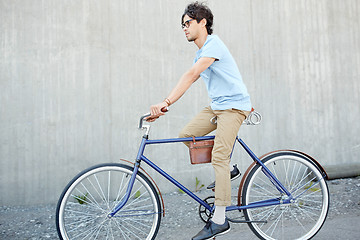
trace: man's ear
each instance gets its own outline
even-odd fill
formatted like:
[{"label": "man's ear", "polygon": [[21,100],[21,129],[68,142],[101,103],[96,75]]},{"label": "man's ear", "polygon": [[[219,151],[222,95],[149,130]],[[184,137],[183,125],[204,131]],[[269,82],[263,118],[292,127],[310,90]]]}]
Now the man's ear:
[{"label": "man's ear", "polygon": [[204,17],[200,22],[201,26],[204,27],[206,26],[207,22],[207,21]]}]

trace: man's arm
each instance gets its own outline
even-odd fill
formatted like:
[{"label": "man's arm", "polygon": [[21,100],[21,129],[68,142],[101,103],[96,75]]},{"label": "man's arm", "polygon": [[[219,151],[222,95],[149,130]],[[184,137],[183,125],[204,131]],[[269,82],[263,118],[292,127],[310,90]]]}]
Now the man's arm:
[{"label": "man's arm", "polygon": [[175,103],[190,87],[200,76],[200,74],[210,66],[215,60],[214,58],[203,57],[198,60],[188,71],[184,73],[180,79],[177,84],[168,96],[165,101],[155,105],[152,105],[150,109],[151,109],[151,117],[148,119],[149,121],[154,120],[160,116],[165,114],[161,112],[161,108],[167,107],[171,104]]},{"label": "man's arm", "polygon": [[215,60],[214,58],[200,58],[188,71],[183,74],[175,88],[173,89],[167,98],[172,103],[176,102],[190,87],[200,76],[200,74],[210,66]]}]

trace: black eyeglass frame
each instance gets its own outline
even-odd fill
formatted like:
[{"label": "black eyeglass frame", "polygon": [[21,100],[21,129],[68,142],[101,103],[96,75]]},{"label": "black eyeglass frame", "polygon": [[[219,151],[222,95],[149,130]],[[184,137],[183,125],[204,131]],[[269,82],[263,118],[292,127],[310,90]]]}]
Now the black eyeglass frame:
[{"label": "black eyeglass frame", "polygon": [[181,24],[182,29],[186,28],[184,27],[189,28],[190,26],[190,22],[196,19],[190,19],[186,21]]}]

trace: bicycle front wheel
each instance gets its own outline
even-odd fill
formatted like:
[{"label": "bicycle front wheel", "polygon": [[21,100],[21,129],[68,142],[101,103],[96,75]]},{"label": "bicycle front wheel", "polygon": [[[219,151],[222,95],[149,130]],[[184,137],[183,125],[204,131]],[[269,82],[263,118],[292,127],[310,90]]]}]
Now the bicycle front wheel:
[{"label": "bicycle front wheel", "polygon": [[154,187],[147,177],[140,172],[137,173],[130,197],[125,206],[115,215],[111,219],[107,216],[124,197],[134,168],[122,164],[110,163],[108,164],[101,164],[85,170],[76,176],[65,188],[58,202],[56,213],[56,223],[58,234],[61,239],[69,239],[73,240],[80,239],[154,239],[158,231],[161,219],[161,207],[159,197]]},{"label": "bicycle front wheel", "polygon": [[[263,162],[267,167],[294,197],[294,202],[289,204],[282,204],[264,207],[244,209],[244,213],[245,219],[249,221],[262,221],[260,222],[249,222],[248,224],[252,231],[261,239],[310,239],[319,231],[326,219],[329,207],[329,193],[327,185],[322,172],[310,161],[301,155],[294,153],[278,153],[264,158]],[[242,205],[247,205],[253,202],[275,199],[283,200],[287,199],[287,195],[281,193],[264,173],[260,165],[256,165],[250,172],[245,182],[242,197]]]}]

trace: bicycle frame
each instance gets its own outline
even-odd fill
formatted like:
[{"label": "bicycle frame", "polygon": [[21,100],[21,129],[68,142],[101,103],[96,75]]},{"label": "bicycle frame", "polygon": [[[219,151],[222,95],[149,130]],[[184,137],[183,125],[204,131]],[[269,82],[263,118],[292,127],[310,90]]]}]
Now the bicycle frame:
[{"label": "bicycle frame", "polygon": [[[198,203],[198,214],[202,221],[208,223],[213,216],[216,202],[211,191],[206,191],[210,196],[204,198],[203,194],[192,192],[162,169],[162,165],[157,165],[146,157],[147,153],[145,149],[147,145],[185,142],[190,143],[195,138],[174,138],[149,140],[150,125],[143,125],[144,121],[152,122],[151,114],[146,114],[140,117],[139,129],[144,130],[145,134],[140,141],[140,145],[134,163],[127,161],[130,165],[115,163],[104,163],[95,165],[84,170],[75,176],[67,185],[60,196],[56,209],[56,228],[60,239],[79,238],[97,238],[104,239],[118,237],[125,239],[154,239],[159,232],[162,217],[165,216],[165,206],[159,189],[153,179],[141,165],[146,164],[189,196]],[[252,151],[241,138],[236,137],[229,150],[231,159],[234,152],[234,147],[238,142],[249,157],[251,163],[242,176],[237,193],[231,196],[230,206],[226,207],[226,219],[232,223],[247,223],[251,230],[258,237],[264,239],[309,239],[316,235],[323,225],[329,212],[330,198],[327,182],[327,174],[320,164],[312,157],[302,152],[295,150],[277,150],[258,157]],[[249,125],[256,125],[260,121],[253,121],[250,114],[244,124]],[[217,139],[217,136],[195,137],[196,141]],[[234,166],[231,176],[240,176],[238,169]],[[218,184],[214,190],[220,190]],[[289,225],[294,230],[288,231]],[[210,123],[216,124],[213,118]]]},{"label": "bicycle frame", "polygon": [[[165,139],[149,140],[147,134],[145,134],[140,145],[135,164],[134,165],[134,170],[127,188],[127,191],[125,196],[120,203],[116,206],[112,212],[108,214],[108,217],[112,217],[125,205],[129,198],[131,193],[134,181],[141,163],[143,161],[176,186],[183,191],[193,199],[210,211],[212,212],[214,210],[214,206],[212,207],[207,203],[201,199],[195,194],[189,190],[179,182],[173,178],[167,173],[159,167],[144,156],[144,152],[146,145],[156,144],[173,143],[182,142],[193,141],[193,138],[175,138]],[[230,206],[226,207],[226,211],[241,210],[251,208],[265,207],[267,206],[283,204],[289,204],[293,200],[293,196],[291,194],[281,183],[275,176],[261,161],[251,150],[245,143],[245,142],[237,136],[236,140],[244,149],[253,160],[258,164],[262,166],[262,170],[264,174],[268,177],[273,185],[282,193],[288,196],[286,199],[271,199],[263,201],[255,202],[242,206]],[[204,136],[202,137],[195,137],[196,142],[197,141],[214,139],[216,136]]]}]

